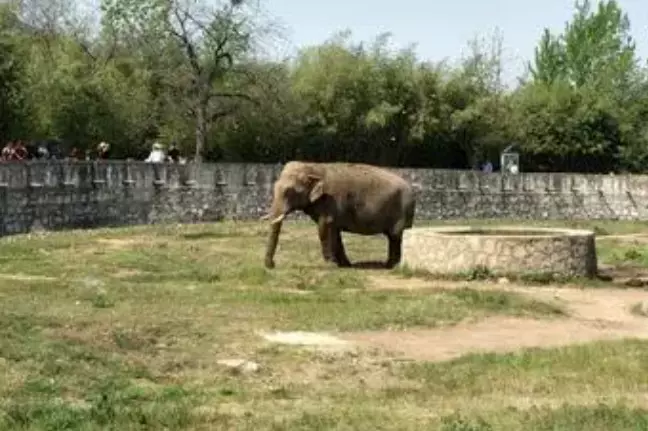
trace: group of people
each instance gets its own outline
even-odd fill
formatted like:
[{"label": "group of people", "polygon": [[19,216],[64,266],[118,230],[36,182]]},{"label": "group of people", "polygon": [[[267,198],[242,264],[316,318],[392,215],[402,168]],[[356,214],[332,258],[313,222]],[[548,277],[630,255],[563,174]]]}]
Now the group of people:
[{"label": "group of people", "polygon": [[26,147],[22,141],[10,141],[3,147],[0,154],[0,158],[4,161],[20,161],[29,159],[29,153]]},{"label": "group of people", "polygon": [[[501,168],[501,173],[519,174],[519,167],[517,161],[511,159],[507,159]],[[488,160],[478,168],[481,172],[486,173],[492,173],[494,170],[493,164]]]},{"label": "group of people", "polygon": [[[110,144],[104,141],[100,142],[94,150],[89,149],[82,151],[74,146],[66,155],[61,151],[60,142],[54,140],[48,141],[26,143],[20,140],[8,142],[2,149],[0,153],[0,161],[19,161],[39,159],[96,160],[105,160],[110,158]],[[162,144],[155,142],[148,156],[143,161],[154,163],[161,163],[165,162],[186,164],[186,159],[181,157],[180,152],[175,143],[171,143],[167,152]]]},{"label": "group of people", "polygon": [[[88,148],[84,153],[82,157],[81,152],[77,147],[73,147],[66,158],[69,160],[92,160],[93,156],[92,151]],[[97,145],[95,152],[95,159],[101,160],[102,159],[108,159],[109,155],[110,145],[103,141]]]},{"label": "group of people", "polygon": [[21,140],[15,140],[7,143],[2,149],[0,153],[0,160],[5,161],[18,161],[40,159],[61,158],[60,144],[61,143],[55,140],[35,141],[26,142]]}]

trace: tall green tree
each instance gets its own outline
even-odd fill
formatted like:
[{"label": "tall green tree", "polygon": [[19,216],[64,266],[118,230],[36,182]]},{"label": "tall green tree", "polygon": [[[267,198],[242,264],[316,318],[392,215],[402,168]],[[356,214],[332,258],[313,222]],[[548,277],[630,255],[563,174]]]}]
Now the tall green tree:
[{"label": "tall green tree", "polygon": [[499,152],[509,144],[506,133],[507,113],[507,103],[502,75],[503,71],[503,39],[497,30],[488,38],[475,38],[469,42],[469,53],[462,58],[458,66],[449,72],[441,91],[443,106],[441,117],[442,123],[448,125],[447,134],[447,145],[456,146],[465,166],[476,168],[486,160],[497,161]]},{"label": "tall green tree", "polygon": [[598,3],[598,7],[594,11],[590,0],[576,0],[575,5],[575,12],[570,22],[567,23],[562,34],[554,35],[546,28],[535,52],[534,64],[529,66],[534,80],[538,82],[551,83],[558,79],[564,79],[574,86],[581,87],[585,85],[603,85],[607,88],[623,88],[631,78],[636,69],[637,61],[634,42],[630,34],[630,21],[616,0],[604,0]]},{"label": "tall green tree", "polygon": [[237,63],[252,47],[253,28],[240,1],[211,5],[206,2],[189,0],[103,0],[104,24],[113,29],[115,33],[125,33],[135,37],[137,41],[146,45],[150,56],[156,60],[150,64],[161,85],[165,87],[167,98],[166,103],[174,105],[173,114],[193,120],[195,139],[195,161],[201,161],[207,144],[209,128],[218,119],[230,113],[232,99],[252,100],[251,96],[227,87],[226,77],[236,69]]},{"label": "tall green tree", "polygon": [[630,35],[630,20],[616,0],[603,0],[595,9],[589,0],[581,0],[575,2],[575,12],[562,33],[557,36],[545,29],[535,53],[534,64],[529,66],[533,80],[516,91],[514,103],[515,133],[522,142],[527,155],[551,169],[587,171],[592,172],[615,170],[627,165],[627,149],[632,148],[636,158],[647,143],[640,138],[645,118],[636,108],[643,91],[644,73],[639,66],[634,43]]},{"label": "tall green tree", "polygon": [[26,83],[23,77],[25,66],[25,52],[19,24],[16,15],[15,9],[8,5],[0,5],[0,141],[8,139],[23,138],[28,131],[28,108],[25,101],[25,87]]}]

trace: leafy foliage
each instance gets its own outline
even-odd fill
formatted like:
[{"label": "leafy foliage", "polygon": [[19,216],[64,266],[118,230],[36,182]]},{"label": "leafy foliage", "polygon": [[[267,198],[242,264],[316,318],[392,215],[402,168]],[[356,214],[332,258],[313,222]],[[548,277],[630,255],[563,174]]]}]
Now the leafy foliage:
[{"label": "leafy foliage", "polygon": [[186,156],[211,160],[275,162],[293,159],[364,161],[377,164],[448,168],[475,168],[489,159],[497,169],[500,151],[514,143],[521,154],[522,170],[600,172],[645,170],[648,154],[648,75],[637,57],[628,19],[616,0],[601,1],[594,8],[589,0],[577,0],[572,18],[559,35],[546,29],[539,37],[529,79],[510,89],[502,83],[502,39],[496,33],[491,40],[473,40],[468,55],[456,64],[421,62],[411,49],[393,50],[387,33],[368,43],[354,43],[349,32],[338,33],[319,46],[304,47],[292,62],[261,60],[257,49],[261,40],[269,40],[258,15],[246,1],[214,3],[201,0],[102,0],[99,31],[91,32],[92,25],[64,0],[58,0],[42,12],[49,2],[30,0],[19,10],[4,5],[0,17],[0,47],[1,139],[57,137],[80,149],[93,148],[100,139],[110,141],[115,157],[144,157],[152,140],[175,141]]}]

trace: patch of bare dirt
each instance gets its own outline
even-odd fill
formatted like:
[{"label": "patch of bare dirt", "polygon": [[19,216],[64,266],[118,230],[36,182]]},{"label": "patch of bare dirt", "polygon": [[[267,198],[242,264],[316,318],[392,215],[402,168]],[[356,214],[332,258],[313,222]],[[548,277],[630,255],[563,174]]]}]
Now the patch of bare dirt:
[{"label": "patch of bare dirt", "polygon": [[23,281],[54,281],[58,279],[55,277],[39,275],[24,274],[14,273],[12,274],[0,273],[0,279],[8,280]]},{"label": "patch of bare dirt", "polygon": [[112,275],[116,278],[127,278],[139,275],[144,274],[144,272],[139,270],[133,269],[117,269]]},{"label": "patch of bare dirt", "polygon": [[[449,360],[469,353],[484,352],[508,352],[530,347],[558,347],[570,344],[631,337],[648,339],[648,319],[631,313],[632,305],[648,300],[648,291],[635,289],[587,289],[568,287],[526,287],[513,284],[478,283],[478,289],[494,289],[516,292],[546,301],[556,301],[562,304],[569,314],[568,318],[547,320],[527,318],[493,317],[474,323],[461,323],[453,327],[428,330],[360,332],[344,334],[342,338],[368,348],[379,348],[395,356],[414,359],[435,360]],[[382,289],[419,289],[450,288],[467,285],[467,283],[450,283],[374,275],[369,278],[375,288]]]},{"label": "patch of bare dirt", "polygon": [[267,341],[275,343],[326,348],[330,348],[336,350],[342,350],[349,347],[350,343],[346,340],[324,333],[296,331],[297,332],[286,332],[264,333],[259,334]]},{"label": "patch of bare dirt", "polygon": [[150,237],[140,236],[142,237],[118,238],[98,238],[96,242],[105,246],[112,249],[123,249],[130,248],[143,245],[150,245],[156,242],[156,240]]},{"label": "patch of bare dirt", "polygon": [[606,279],[617,285],[632,287],[641,287],[648,286],[648,269],[639,265],[627,264],[628,263],[620,265],[610,265],[600,264],[598,273],[601,278]]},{"label": "patch of bare dirt", "polygon": [[368,275],[367,277],[369,288],[376,290],[426,290],[443,289],[464,286],[469,282],[463,281],[427,280],[419,278],[404,278],[381,274],[383,275]]}]

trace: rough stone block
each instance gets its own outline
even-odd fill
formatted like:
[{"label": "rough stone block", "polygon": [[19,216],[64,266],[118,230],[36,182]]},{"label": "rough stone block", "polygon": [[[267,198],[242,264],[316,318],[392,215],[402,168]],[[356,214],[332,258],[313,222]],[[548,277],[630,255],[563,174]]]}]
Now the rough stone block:
[{"label": "rough stone block", "polygon": [[586,230],[545,228],[503,227],[474,228],[462,226],[450,226],[452,227],[414,228],[406,230],[404,235],[402,265],[412,269],[425,270],[435,274],[453,274],[471,271],[480,268],[486,268],[494,273],[507,274],[532,273],[547,273],[565,276],[582,276],[591,277],[597,274],[597,266],[594,233]]}]

